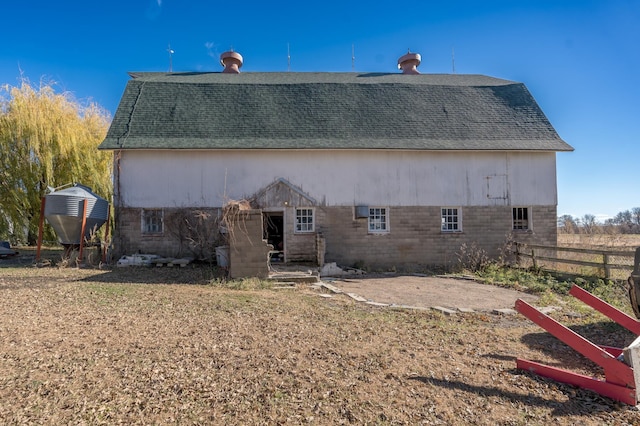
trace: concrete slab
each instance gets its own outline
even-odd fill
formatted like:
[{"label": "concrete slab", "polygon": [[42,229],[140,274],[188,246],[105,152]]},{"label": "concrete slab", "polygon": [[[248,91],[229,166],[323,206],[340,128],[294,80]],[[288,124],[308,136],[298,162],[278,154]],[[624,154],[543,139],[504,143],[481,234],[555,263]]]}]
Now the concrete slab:
[{"label": "concrete slab", "polygon": [[455,315],[456,313],[457,312],[451,309],[439,306],[433,306],[431,309],[442,313],[446,315]]},{"label": "concrete slab", "polygon": [[365,302],[369,301],[367,299],[360,296],[354,293],[347,293],[348,296],[355,300],[359,302]]},{"label": "concrete slab", "polygon": [[334,285],[328,283],[322,282],[321,287],[322,287],[332,292],[337,294],[341,294],[342,292],[342,290],[341,290],[335,286],[332,286]]},{"label": "concrete slab", "polygon": [[503,308],[501,309],[495,309],[494,308],[493,313],[501,315],[514,315],[519,313],[516,310],[508,308]]},{"label": "concrete slab", "polygon": [[371,301],[367,301],[366,303],[373,306],[384,307],[392,306],[390,304],[384,303],[375,302]]},{"label": "concrete slab", "polygon": [[490,312],[494,309],[503,308],[513,308],[516,300],[521,299],[533,304],[538,300],[537,296],[501,287],[477,283],[472,281],[438,277],[425,277],[401,274],[396,276],[367,275],[350,277],[348,280],[332,283],[345,293],[355,293],[371,301],[402,306],[429,308],[433,306],[465,307],[477,311]]},{"label": "concrete slab", "polygon": [[415,310],[422,311],[429,311],[432,309],[429,307],[413,306],[409,305],[392,304],[388,307],[394,308],[401,309]]}]

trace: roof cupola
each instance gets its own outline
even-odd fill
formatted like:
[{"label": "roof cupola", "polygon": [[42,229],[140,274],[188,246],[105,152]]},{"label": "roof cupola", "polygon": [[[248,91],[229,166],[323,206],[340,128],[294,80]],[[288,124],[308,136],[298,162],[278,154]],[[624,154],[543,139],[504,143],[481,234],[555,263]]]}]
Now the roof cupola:
[{"label": "roof cupola", "polygon": [[403,74],[420,74],[417,68],[421,62],[421,55],[417,53],[412,53],[408,50],[407,54],[401,56],[398,60],[398,69],[401,69]]},{"label": "roof cupola", "polygon": [[223,67],[224,65],[223,73],[240,73],[239,69],[243,66],[243,57],[239,53],[232,51],[228,51],[220,54],[220,62]]}]

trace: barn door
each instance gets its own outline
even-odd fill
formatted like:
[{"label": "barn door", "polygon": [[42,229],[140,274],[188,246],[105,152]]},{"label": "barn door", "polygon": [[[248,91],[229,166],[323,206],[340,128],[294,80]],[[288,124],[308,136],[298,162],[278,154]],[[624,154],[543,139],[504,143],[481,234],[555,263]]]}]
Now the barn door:
[{"label": "barn door", "polygon": [[273,246],[274,253],[271,254],[271,262],[285,262],[285,244],[284,211],[263,211],[263,225],[264,239]]}]

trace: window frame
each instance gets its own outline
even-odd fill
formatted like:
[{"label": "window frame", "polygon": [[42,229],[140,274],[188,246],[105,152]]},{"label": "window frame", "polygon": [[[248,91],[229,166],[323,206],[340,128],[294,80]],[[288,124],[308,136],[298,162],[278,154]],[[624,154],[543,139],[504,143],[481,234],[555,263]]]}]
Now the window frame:
[{"label": "window frame", "polygon": [[[315,232],[315,209],[312,207],[296,207],[294,213],[295,213],[294,228],[294,234],[307,234]],[[308,228],[309,222],[304,223],[299,220],[305,218],[311,218],[310,225],[311,225],[310,229],[301,229],[305,224]],[[304,211],[311,213],[307,215],[301,215],[298,213]]]},{"label": "window frame", "polygon": [[[367,219],[367,228],[369,234],[386,234],[390,232],[390,214],[388,206],[369,206],[369,215]],[[376,226],[380,226],[381,227],[375,230]],[[384,221],[380,220],[384,217]],[[376,215],[376,210],[379,212]]]},{"label": "window frame", "polygon": [[[142,209],[141,214],[141,234],[153,236],[154,235],[164,235],[164,209],[160,208],[153,208],[151,209]],[[156,230],[149,230],[152,226],[156,226],[159,228]],[[156,224],[150,222],[151,219],[160,221]]]},{"label": "window frame", "polygon": [[518,206],[512,208],[512,230],[518,232],[528,232],[532,231],[532,211],[531,207],[527,206]]},{"label": "window frame", "polygon": [[[448,206],[444,207],[441,207],[441,213],[440,217],[441,221],[441,233],[458,233],[463,231],[462,224],[462,208],[458,206]],[[456,219],[454,220],[446,220],[448,219]]]}]

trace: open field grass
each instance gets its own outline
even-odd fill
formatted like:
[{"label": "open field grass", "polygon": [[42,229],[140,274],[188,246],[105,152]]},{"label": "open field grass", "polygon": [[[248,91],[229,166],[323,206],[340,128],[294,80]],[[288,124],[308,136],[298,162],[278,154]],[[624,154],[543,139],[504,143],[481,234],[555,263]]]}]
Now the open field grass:
[{"label": "open field grass", "polygon": [[590,235],[582,234],[563,234],[559,233],[557,238],[558,246],[569,247],[609,249],[635,249],[636,247],[640,247],[640,234],[594,234]]},{"label": "open field grass", "polygon": [[[345,296],[323,298],[308,285],[284,290],[253,281],[229,283],[212,279],[212,269],[127,268],[110,270],[63,268],[3,267],[0,263],[0,417],[5,424],[333,424],[547,425],[620,425],[640,423],[640,411],[589,392],[543,379],[515,369],[515,356],[563,366],[588,375],[599,375],[596,367],[522,317],[478,313],[447,316],[431,311],[396,310],[356,303]],[[578,318],[569,315],[574,309],[564,308],[554,315],[597,343],[623,347],[634,338],[628,332],[592,313]]]}]

